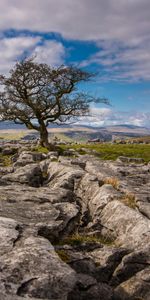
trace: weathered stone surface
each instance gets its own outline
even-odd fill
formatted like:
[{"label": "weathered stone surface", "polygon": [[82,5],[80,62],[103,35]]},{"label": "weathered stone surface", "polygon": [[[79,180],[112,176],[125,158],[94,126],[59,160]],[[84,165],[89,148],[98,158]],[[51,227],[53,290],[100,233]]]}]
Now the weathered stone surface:
[{"label": "weathered stone surface", "polygon": [[2,152],[2,154],[5,155],[12,155],[18,152],[19,149],[20,148],[14,145],[12,147],[12,144],[7,144],[3,147]]},{"label": "weathered stone surface", "polygon": [[92,198],[99,192],[100,185],[98,180],[96,176],[95,175],[91,175],[87,173],[82,177],[82,178],[78,187],[77,194],[83,199],[81,200],[87,205],[91,199]]},{"label": "weathered stone surface", "polygon": [[26,296],[38,298],[43,299],[43,298],[48,299],[66,299],[68,294],[73,288],[75,284],[76,280],[75,273],[68,265],[62,262],[54,250],[53,246],[44,238],[39,238],[29,237],[23,241],[22,244],[10,252],[9,255],[4,255],[0,259],[0,263],[1,267],[0,271],[1,277],[0,284],[1,292],[21,296]]},{"label": "weathered stone surface", "polygon": [[8,167],[2,167],[4,166],[1,167],[0,165],[0,173],[1,175],[5,175],[11,173],[15,172],[14,171],[14,168],[12,166]]},{"label": "weathered stone surface", "polygon": [[19,236],[19,231],[17,231],[18,223],[13,219],[2,217],[0,217],[0,255],[2,255],[12,250],[14,243],[17,239]]},{"label": "weathered stone surface", "polygon": [[111,288],[106,284],[100,283],[101,284],[97,284],[96,280],[95,280],[91,277],[85,274],[78,274],[77,277],[77,282],[75,287],[73,291],[69,293],[68,300],[87,300],[85,299],[92,300],[112,300],[113,298],[113,292]]},{"label": "weathered stone surface", "polygon": [[149,300],[150,298],[150,268],[148,267],[143,270],[139,272],[138,272],[128,280],[119,285],[115,290],[115,295],[114,299],[117,300],[129,300],[136,299],[145,300]]},{"label": "weathered stone surface", "polygon": [[40,234],[48,238],[53,240],[54,238],[59,236],[59,232],[66,230],[67,234],[75,228],[77,220],[79,219],[79,214],[80,208],[75,202],[75,198],[74,194],[70,191],[63,189],[51,189],[44,187],[40,189],[33,188],[20,185],[8,185],[10,186],[0,187],[0,216],[12,218],[18,222],[23,223],[24,227],[31,226],[33,231],[40,232]]},{"label": "weathered stone surface", "polygon": [[130,163],[135,163],[140,164],[144,163],[144,160],[141,158],[132,158],[123,156],[119,156],[121,157],[118,157],[117,162]]},{"label": "weathered stone surface", "polygon": [[[143,270],[146,269],[150,271],[150,246],[146,247],[135,251],[129,254],[124,257],[123,258],[121,262],[115,270],[111,278],[111,283],[110,281],[111,286],[117,286],[133,277],[138,273]],[[150,277],[150,272],[149,275]]]},{"label": "weathered stone surface", "polygon": [[13,173],[6,175],[3,176],[2,179],[9,182],[15,182],[23,184],[27,184],[30,186],[37,187],[42,185],[43,181],[43,176],[39,165],[37,164],[30,164],[32,165],[27,165],[23,167],[17,168]]},{"label": "weathered stone surface", "polygon": [[89,255],[91,259],[93,259],[97,267],[96,269],[95,276],[96,277],[98,281],[102,282],[109,283],[111,279],[114,272],[118,266],[121,262],[123,257],[127,255],[130,251],[128,249],[124,248],[118,248],[114,246],[103,246],[103,247],[95,249],[95,250],[89,252],[88,255]]},{"label": "weathered stone surface", "polygon": [[101,224],[113,230],[117,236],[117,241],[118,245],[121,245],[126,246],[133,249],[137,248],[140,244],[144,246],[149,241],[150,221],[139,213],[139,212],[125,205],[119,201],[115,200],[116,201],[109,202],[104,208],[101,214]]},{"label": "weathered stone surface", "polygon": [[58,157],[58,152],[50,152],[46,154],[33,152],[36,142],[21,141],[8,144],[2,143],[1,150],[15,148],[17,152],[12,158],[13,166],[0,168],[0,289],[0,300],[40,299],[45,300],[75,300],[80,299],[120,300],[124,299],[128,300],[143,299],[149,300],[150,296],[149,292],[150,272],[149,266],[150,224],[150,214],[149,210],[150,196],[150,165],[138,160],[122,159],[115,161],[104,161],[94,158],[90,155],[78,156],[77,158],[64,156]]},{"label": "weathered stone surface", "polygon": [[58,162],[53,162],[49,164],[48,173],[50,174],[49,181],[49,186],[52,187],[59,188],[59,187],[68,189],[73,190],[74,190],[75,181],[79,179],[83,176],[84,172],[79,166],[74,166],[74,167],[63,164],[61,164]]},{"label": "weathered stone surface", "polygon": [[121,198],[121,194],[112,187],[112,185],[108,184],[104,184],[101,188],[100,186],[98,193],[93,197],[91,197],[91,199],[89,202],[89,206],[90,214],[91,214],[93,219],[99,217],[104,207],[110,202],[118,199]]},{"label": "weathered stone surface", "polygon": [[14,163],[14,167],[25,166],[25,165],[37,162],[47,158],[47,155],[43,153],[34,152],[30,152],[24,151],[22,152],[21,152],[16,162]]},{"label": "weathered stone surface", "polygon": [[[25,297],[21,297],[14,295],[2,294],[1,292],[0,299],[1,300],[41,300],[39,298],[27,297],[23,298]],[[43,298],[43,300],[47,300],[45,299]],[[64,299],[60,299],[58,300],[62,300]]]}]

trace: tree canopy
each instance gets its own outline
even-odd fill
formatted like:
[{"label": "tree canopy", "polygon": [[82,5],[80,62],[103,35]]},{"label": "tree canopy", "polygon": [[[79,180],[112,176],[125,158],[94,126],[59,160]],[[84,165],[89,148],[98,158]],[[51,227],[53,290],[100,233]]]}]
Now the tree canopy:
[{"label": "tree canopy", "polygon": [[89,107],[91,102],[102,102],[108,104],[108,100],[104,98],[95,99],[91,96],[78,90],[78,83],[87,81],[91,79],[93,75],[78,68],[71,66],[61,66],[54,69],[46,64],[36,62],[32,59],[27,59],[16,64],[13,69],[11,69],[8,76],[0,75],[0,83],[1,87],[0,98],[0,119],[4,121],[8,120],[13,121],[18,124],[25,124],[28,129],[36,129],[40,134],[40,139],[41,145],[48,146],[48,133],[47,128],[50,123],[55,123],[59,124],[66,123],[69,119],[73,120],[75,117],[84,116],[89,113]]}]

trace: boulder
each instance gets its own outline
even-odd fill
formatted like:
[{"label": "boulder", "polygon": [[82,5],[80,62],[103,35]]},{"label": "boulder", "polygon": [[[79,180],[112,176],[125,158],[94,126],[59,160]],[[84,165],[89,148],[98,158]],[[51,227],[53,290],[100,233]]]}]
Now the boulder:
[{"label": "boulder", "polygon": [[148,267],[143,270],[139,272],[136,273],[136,274],[126,281],[120,284],[115,290],[115,294],[114,299],[117,300],[130,300],[134,299],[145,300],[149,300],[150,298],[150,268]]},{"label": "boulder", "polygon": [[37,152],[32,152],[24,151],[22,152],[21,152],[17,160],[14,164],[14,167],[22,166],[26,166],[25,165],[41,161],[47,158],[46,154]]},{"label": "boulder", "polygon": [[54,240],[55,238],[59,238],[61,232],[62,238],[64,234],[69,234],[75,228],[79,218],[80,214],[80,210],[79,206],[75,203],[75,195],[70,191],[63,189],[56,189],[42,188],[37,190],[36,188],[28,187],[20,185],[8,185],[6,186],[0,187],[0,194],[1,192],[0,201],[0,212],[1,216],[6,217],[13,218],[15,222],[21,223],[23,228],[31,227],[31,231],[36,234],[38,233],[42,236],[46,237],[50,240]]},{"label": "boulder", "polygon": [[3,176],[2,179],[9,182],[14,182],[22,184],[28,184],[29,186],[38,187],[42,185],[43,181],[43,175],[39,165],[37,164],[30,164],[32,165],[27,165],[23,167],[17,168],[13,173],[9,174]]},{"label": "boulder", "polygon": [[39,237],[29,237],[23,241],[20,246],[16,247],[8,254],[3,255],[0,259],[0,263],[1,267],[0,272],[0,284],[1,292],[4,293],[24,297],[31,297],[43,299],[67,299],[68,295],[73,288],[76,282],[76,278],[75,273],[68,265],[61,261],[59,257],[54,250],[53,246],[46,239]]},{"label": "boulder", "polygon": [[105,185],[101,186],[96,194],[96,196],[93,192],[94,197],[91,197],[91,199],[89,202],[89,207],[90,213],[93,219],[98,218],[99,218],[103,209],[108,203],[112,201],[117,200],[121,197],[121,194],[115,189],[114,189],[112,185],[108,184],[103,184]]},{"label": "boulder", "polygon": [[48,171],[49,175],[50,173],[49,180],[49,187],[62,188],[64,188],[69,189],[73,191],[74,189],[76,180],[80,179],[83,176],[84,172],[79,166],[70,166],[63,164],[62,164],[59,162],[52,162],[49,164]]},{"label": "boulder", "polygon": [[129,163],[133,163],[142,164],[144,163],[144,159],[140,158],[136,158],[121,156],[120,155],[117,159],[117,162]]},{"label": "boulder", "polygon": [[109,202],[102,211],[101,216],[101,224],[114,231],[117,237],[117,244],[120,245],[125,246],[132,249],[137,249],[138,246],[143,246],[149,242],[149,238],[150,222],[146,217],[142,216],[139,212],[134,209],[132,209],[124,204],[117,200]]},{"label": "boulder", "polygon": [[6,253],[9,253],[12,249],[16,240],[17,240],[19,236],[19,231],[16,229],[20,226],[18,226],[18,222],[13,219],[8,218],[4,217],[0,217],[0,255],[2,255]]}]

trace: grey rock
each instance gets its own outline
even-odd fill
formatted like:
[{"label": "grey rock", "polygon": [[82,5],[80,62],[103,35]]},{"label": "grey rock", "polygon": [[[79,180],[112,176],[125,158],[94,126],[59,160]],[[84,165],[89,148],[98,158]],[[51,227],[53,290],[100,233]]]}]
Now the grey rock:
[{"label": "grey rock", "polygon": [[14,245],[14,243],[17,239],[19,235],[19,232],[17,230],[18,222],[14,220],[9,218],[1,217],[0,218],[0,255],[2,255],[6,253],[9,253],[12,249]]},{"label": "grey rock", "polygon": [[34,163],[40,161],[44,159],[46,159],[47,156],[45,155],[47,154],[35,152],[22,151],[19,156],[17,160],[14,164],[14,167],[23,166],[27,165],[28,164]]},{"label": "grey rock", "polygon": [[117,286],[133,277],[139,272],[145,269],[149,268],[150,271],[150,246],[147,246],[143,249],[135,250],[135,251],[129,254],[124,256],[121,262],[117,267],[114,272],[111,278],[111,283],[110,281],[111,286]]},{"label": "grey rock", "polygon": [[18,147],[14,146],[13,147],[10,143],[10,146],[9,144],[5,146],[2,150],[2,154],[5,155],[13,155],[18,152]]},{"label": "grey rock", "polygon": [[73,288],[75,284],[76,280],[75,273],[69,266],[62,262],[54,250],[53,246],[44,238],[39,238],[29,237],[25,239],[21,245],[13,250],[7,256],[7,254],[0,258],[0,263],[1,267],[0,271],[1,275],[0,284],[1,292],[19,296],[23,297],[24,296],[33,297],[43,299],[60,299],[60,294],[62,299],[66,299],[68,294]]},{"label": "grey rock", "polygon": [[39,165],[37,164],[30,164],[32,165],[27,165],[23,167],[17,168],[13,173],[6,175],[3,176],[2,179],[9,182],[15,182],[23,184],[28,184],[29,186],[38,187],[42,185],[43,181],[43,176]]},{"label": "grey rock", "polygon": [[114,272],[118,266],[121,262],[123,257],[127,255],[130,251],[128,249],[124,248],[118,248],[114,246],[103,246],[103,247],[96,249],[88,253],[88,254],[92,260],[93,259],[97,267],[95,272],[95,276],[99,282],[102,282],[109,283],[111,279]]},{"label": "grey rock", "polygon": [[44,236],[51,240],[57,237],[58,239],[60,231],[63,236],[62,231],[68,233],[74,229],[79,218],[79,214],[80,208],[76,203],[74,194],[70,191],[62,189],[51,189],[44,187],[37,190],[36,188],[28,187],[20,185],[8,185],[10,186],[0,187],[0,216],[12,218],[17,222],[22,223],[25,228],[30,225],[33,229],[33,232],[40,232],[40,235]]},{"label": "grey rock", "polygon": [[50,174],[49,181],[49,186],[51,187],[60,188],[58,187],[69,189],[74,191],[75,181],[79,179],[83,176],[84,172],[79,166],[75,167],[70,166],[63,164],[58,163],[60,162],[53,162],[49,164],[48,173]]},{"label": "grey rock", "polygon": [[108,203],[112,201],[117,200],[121,197],[121,194],[115,189],[114,189],[112,185],[108,184],[104,184],[101,188],[100,186],[98,193],[93,197],[91,197],[91,199],[89,202],[89,207],[90,213],[93,219],[96,218],[100,217],[101,213],[103,209]]},{"label": "grey rock", "polygon": [[[39,298],[27,297],[23,298],[25,297],[21,297],[14,295],[2,294],[1,292],[0,296],[0,300],[41,300]],[[47,300],[45,299],[43,298],[43,300]],[[62,300],[64,299],[60,299],[58,300]]]},{"label": "grey rock", "polygon": [[106,284],[101,283],[99,284],[91,277],[85,274],[78,274],[77,277],[77,282],[75,287],[73,291],[69,293],[68,300],[87,300],[85,299],[92,300],[111,300],[113,296],[113,292],[111,288]]},{"label": "grey rock", "polygon": [[128,280],[119,285],[115,290],[115,295],[114,299],[117,300],[133,300],[131,299],[149,300],[150,298],[150,268],[148,267],[143,270],[137,273]]},{"label": "grey rock", "polygon": [[[35,142],[21,141],[1,144],[1,150],[11,148],[19,149],[13,157],[14,167],[1,167],[0,172],[0,286],[2,300],[39,299],[45,300],[52,299],[60,300],[87,299],[116,300],[141,298],[149,300],[149,276],[150,272],[149,265],[149,242],[150,222],[149,218],[150,186],[150,165],[134,160],[103,161],[88,155],[76,158],[64,156],[58,157],[58,152],[49,152],[48,154],[36,153],[31,150],[35,148]],[[132,196],[134,210],[129,203],[122,199]],[[117,186],[112,183],[116,180]]]},{"label": "grey rock", "polygon": [[144,163],[144,159],[140,158],[134,158],[122,156],[119,156],[117,160],[117,162],[130,163],[135,163],[140,164]]},{"label": "grey rock", "polygon": [[125,205],[119,201],[115,200],[116,201],[109,202],[104,208],[101,214],[101,224],[113,230],[117,236],[117,241],[118,245],[126,246],[133,249],[137,248],[139,245],[143,245],[148,243],[149,241],[150,221],[139,213],[139,212]]}]

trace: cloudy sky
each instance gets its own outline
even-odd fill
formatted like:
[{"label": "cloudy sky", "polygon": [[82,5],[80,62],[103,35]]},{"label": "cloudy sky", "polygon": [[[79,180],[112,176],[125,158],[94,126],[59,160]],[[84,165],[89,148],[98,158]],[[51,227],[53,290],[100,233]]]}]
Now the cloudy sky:
[{"label": "cloudy sky", "polygon": [[36,55],[37,61],[44,62],[56,66],[62,64],[74,64],[89,71],[96,72],[97,76],[96,80],[81,88],[86,90],[95,96],[105,96],[111,100],[111,107],[103,106],[92,108],[92,118],[86,120],[87,123],[95,125],[130,124],[150,127],[150,0],[41,0],[0,0],[0,74],[6,74],[16,61],[26,56]]}]

